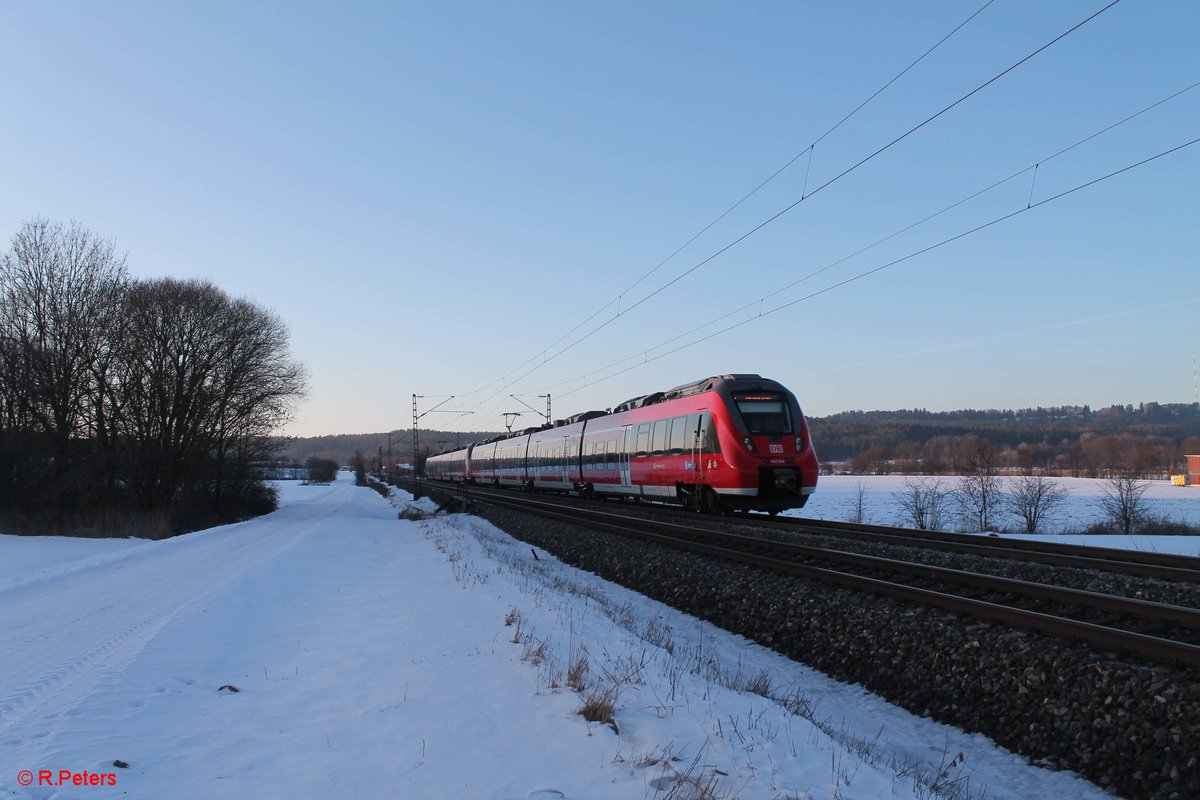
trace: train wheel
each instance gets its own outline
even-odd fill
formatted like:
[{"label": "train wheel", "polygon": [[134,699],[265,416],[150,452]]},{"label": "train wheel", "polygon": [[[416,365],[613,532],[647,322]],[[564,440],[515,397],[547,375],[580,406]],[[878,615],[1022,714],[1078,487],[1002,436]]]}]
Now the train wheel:
[{"label": "train wheel", "polygon": [[701,502],[703,509],[706,513],[719,514],[726,513],[724,505],[718,495],[711,487],[705,486],[701,488],[702,495]]}]

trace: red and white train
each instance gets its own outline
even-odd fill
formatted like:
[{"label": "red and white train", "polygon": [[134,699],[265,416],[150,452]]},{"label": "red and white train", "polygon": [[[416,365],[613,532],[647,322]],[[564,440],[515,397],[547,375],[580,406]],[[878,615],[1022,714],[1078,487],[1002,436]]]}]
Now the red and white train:
[{"label": "red and white train", "polygon": [[805,419],[793,393],[775,381],[755,375],[728,374],[625,401],[610,412],[590,411],[541,428],[534,428],[429,457],[424,475],[436,479],[575,493],[589,497],[651,498],[707,511],[756,510],[774,513],[803,506],[817,484],[818,464]]}]

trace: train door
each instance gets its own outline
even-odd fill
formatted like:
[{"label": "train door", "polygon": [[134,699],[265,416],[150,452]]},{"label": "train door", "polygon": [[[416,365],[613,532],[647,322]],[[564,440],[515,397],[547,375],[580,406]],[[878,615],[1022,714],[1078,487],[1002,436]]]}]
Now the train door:
[{"label": "train door", "polygon": [[542,442],[537,442],[533,445],[534,451],[529,461],[529,466],[530,480],[536,485],[542,478],[541,470],[542,466],[541,447]]},{"label": "train door", "polygon": [[633,447],[634,435],[629,424],[621,427],[621,434],[619,440],[619,448],[617,453],[620,478],[621,487],[632,487],[630,468],[630,452]]},{"label": "train door", "polygon": [[564,436],[561,441],[560,459],[561,469],[561,482],[565,488],[571,488],[572,484],[571,479],[571,441],[569,436]]},{"label": "train door", "polygon": [[704,451],[704,444],[708,436],[708,427],[710,423],[710,415],[706,413],[689,415],[689,424],[692,434],[691,460],[693,481],[696,485],[706,483],[707,473],[707,463]]}]

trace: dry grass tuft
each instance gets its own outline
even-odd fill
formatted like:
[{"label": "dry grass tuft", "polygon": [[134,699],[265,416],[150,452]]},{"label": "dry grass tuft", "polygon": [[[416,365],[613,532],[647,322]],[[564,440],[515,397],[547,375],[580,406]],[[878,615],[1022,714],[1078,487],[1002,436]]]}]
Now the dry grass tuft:
[{"label": "dry grass tuft", "polygon": [[598,722],[615,726],[613,718],[617,696],[615,686],[602,690],[597,690],[588,694],[577,713],[590,722]]},{"label": "dry grass tuft", "polygon": [[545,658],[548,647],[548,643],[546,640],[538,641],[531,635],[525,639],[521,659],[530,662],[536,666],[540,666]]},{"label": "dry grass tuft", "polygon": [[764,670],[758,673],[755,677],[746,682],[745,687],[746,691],[768,698],[770,697],[771,683],[771,676]]},{"label": "dry grass tuft", "polygon": [[586,685],[586,678],[589,667],[589,661],[585,652],[580,652],[571,665],[567,674],[567,684],[572,690],[582,693]]}]

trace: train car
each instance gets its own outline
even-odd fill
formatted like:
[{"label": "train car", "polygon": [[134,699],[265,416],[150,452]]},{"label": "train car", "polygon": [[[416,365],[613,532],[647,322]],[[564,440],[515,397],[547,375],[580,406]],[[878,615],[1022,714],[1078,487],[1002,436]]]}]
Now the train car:
[{"label": "train car", "polygon": [[555,425],[534,431],[529,437],[526,486],[536,490],[569,492],[580,491],[583,484],[580,459],[581,447],[586,424],[591,420],[606,416],[606,411],[589,411],[555,423]]},{"label": "train car", "polygon": [[588,421],[582,441],[580,490],[581,494],[650,497],[711,511],[733,509],[775,512],[803,506],[816,486],[818,465],[806,424],[794,395],[780,384],[759,375],[728,375],[714,377],[624,402],[611,414]]},{"label": "train car", "polygon": [[468,463],[467,480],[491,483],[496,480],[496,469],[495,462],[496,448],[499,437],[477,443],[470,449]]},{"label": "train car", "polygon": [[470,447],[463,449],[431,456],[426,460],[425,469],[426,477],[442,480],[457,481],[466,480],[468,473],[468,460]]},{"label": "train car", "polygon": [[817,484],[818,464],[804,416],[794,395],[778,382],[756,375],[726,374],[626,401],[611,411],[591,411],[573,418],[430,458],[432,477],[551,491],[576,492],[587,497],[650,498],[708,511],[755,510],[773,512],[803,507]]},{"label": "train car", "polygon": [[[529,477],[526,463],[530,438],[537,428],[530,428],[518,434],[498,440],[496,444],[495,466],[492,472],[492,483],[499,486],[529,488]],[[477,470],[473,470],[471,475],[476,481],[487,478]]]}]

